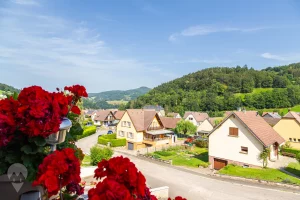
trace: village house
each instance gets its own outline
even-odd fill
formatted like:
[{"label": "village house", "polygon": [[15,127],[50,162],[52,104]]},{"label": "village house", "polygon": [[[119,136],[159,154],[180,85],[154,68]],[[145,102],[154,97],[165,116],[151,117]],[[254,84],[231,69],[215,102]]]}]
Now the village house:
[{"label": "village house", "polygon": [[197,112],[193,112],[187,111],[184,116],[184,120],[192,122],[196,127],[197,125],[197,133],[200,134],[207,134],[213,129],[213,125],[209,119],[209,115],[206,113]]},{"label": "village house", "polygon": [[300,149],[300,117],[298,113],[290,111],[291,112],[289,112],[281,118],[279,122],[274,125],[276,126],[273,127],[285,140],[290,142],[291,147],[295,148]]},{"label": "village house", "polygon": [[167,117],[177,118],[181,119],[181,115],[178,113],[175,112],[171,112],[167,114]]},{"label": "village house", "polygon": [[162,117],[160,116],[165,116],[165,111],[163,107],[158,105],[147,105],[142,108],[145,110],[152,110],[156,111],[159,116]]},{"label": "village house", "polygon": [[276,161],[279,157],[279,146],[283,144],[285,141],[256,111],[236,111],[228,115],[219,125],[215,127],[209,135],[209,161],[214,169],[220,169],[228,164],[235,164],[248,167],[262,166],[262,160],[259,159],[259,155],[263,152],[264,148],[270,148],[269,160]]},{"label": "village house", "polygon": [[120,121],[117,126],[117,138],[126,138],[127,142],[127,150],[134,150],[142,148],[156,146],[173,143],[175,135],[174,137],[173,131],[166,129],[163,124],[157,112],[153,110],[135,109],[128,109],[123,115]]},{"label": "village house", "polygon": [[92,119],[94,123],[94,125],[99,126],[107,126],[113,124],[114,120],[116,119],[112,111],[106,110],[100,110],[95,113],[93,118]]},{"label": "village house", "polygon": [[267,123],[271,126],[273,127],[274,126],[280,121],[281,117],[278,112],[263,112],[262,116]]}]

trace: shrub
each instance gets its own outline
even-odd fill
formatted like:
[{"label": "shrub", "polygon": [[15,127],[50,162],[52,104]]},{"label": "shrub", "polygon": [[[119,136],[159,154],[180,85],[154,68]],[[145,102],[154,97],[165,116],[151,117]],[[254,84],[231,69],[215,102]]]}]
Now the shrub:
[{"label": "shrub", "polygon": [[295,154],[292,153],[282,152],[282,155],[285,156],[295,158]]},{"label": "shrub", "polygon": [[194,142],[195,146],[202,148],[208,148],[208,141],[206,140],[207,141],[202,140],[198,140]]},{"label": "shrub", "polygon": [[82,135],[78,135],[77,138],[78,139],[80,139],[91,135],[95,133],[96,133],[97,128],[95,127],[97,126],[88,126],[90,127],[86,127],[84,130]]},{"label": "shrub", "polygon": [[113,150],[110,148],[106,147],[102,148],[97,146],[93,146],[90,150],[91,165],[95,166],[104,159],[107,160],[111,158],[113,154]]},{"label": "shrub", "polygon": [[174,154],[173,152],[169,151],[157,151],[156,154],[163,156],[170,156]]},{"label": "shrub", "polygon": [[297,154],[298,155],[300,152],[300,150],[296,149],[288,148],[283,148],[282,150],[282,154],[283,156],[285,152],[286,153],[294,154],[294,156],[295,158]]},{"label": "shrub", "polygon": [[297,154],[296,155],[296,159],[300,164],[300,153],[299,153]]},{"label": "shrub", "polygon": [[124,138],[116,139],[116,134],[111,134],[109,135],[104,135],[98,138],[98,144],[107,145],[109,141],[111,146],[111,147],[126,146],[126,139]]}]

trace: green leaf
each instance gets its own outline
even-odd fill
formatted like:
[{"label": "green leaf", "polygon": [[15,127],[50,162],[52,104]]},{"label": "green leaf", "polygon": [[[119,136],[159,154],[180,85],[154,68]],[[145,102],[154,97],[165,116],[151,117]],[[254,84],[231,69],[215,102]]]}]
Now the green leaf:
[{"label": "green leaf", "polygon": [[42,147],[40,146],[45,146],[46,145],[46,141],[45,138],[41,137],[35,137],[33,140],[36,145]]},{"label": "green leaf", "polygon": [[22,147],[21,150],[22,151],[26,153],[27,154],[33,153],[32,152],[32,147],[30,145],[26,145]]},{"label": "green leaf", "polygon": [[17,163],[21,160],[20,159],[19,155],[13,154],[7,154],[5,158],[5,162],[6,161],[9,163],[14,164],[12,163]]}]

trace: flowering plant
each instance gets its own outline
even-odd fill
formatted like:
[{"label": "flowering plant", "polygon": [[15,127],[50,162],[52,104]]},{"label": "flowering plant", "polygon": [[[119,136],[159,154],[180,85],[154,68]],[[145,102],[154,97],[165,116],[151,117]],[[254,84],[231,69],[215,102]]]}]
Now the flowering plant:
[{"label": "flowering plant", "polygon": [[75,149],[76,150],[75,154],[82,156],[80,152],[75,145],[76,138],[72,136],[83,133],[80,124],[77,119],[80,113],[80,109],[77,105],[81,97],[87,97],[87,94],[83,86],[75,85],[76,86],[66,87],[65,91],[49,92],[38,86],[25,87],[16,98],[10,97],[6,99],[0,100],[0,175],[5,174],[9,166],[14,163],[21,163],[27,168],[28,172],[27,180],[32,181],[35,179],[39,165],[50,152],[50,146],[46,144],[45,138],[58,131],[63,118],[67,116],[72,120],[73,125],[65,143],[58,147],[59,149],[64,148],[67,146]]},{"label": "flowering plant", "polygon": [[81,180],[80,175],[80,164],[79,160],[75,155],[75,151],[71,148],[66,148],[61,151],[57,150],[51,154],[44,158],[43,162],[40,165],[38,170],[37,179],[33,183],[34,186],[40,185],[44,186],[47,190],[49,197],[58,193],[61,188],[66,186],[66,190],[71,193],[76,193],[77,196],[83,194],[83,187],[79,184]]},{"label": "flowering plant", "polygon": [[[144,176],[129,159],[119,156],[120,157],[115,157],[108,160],[103,160],[99,163],[94,176],[97,180],[101,179],[101,182],[97,183],[96,187],[89,190],[88,194],[89,200],[158,200],[155,196],[151,194],[149,189],[146,185],[146,180]],[[187,200],[181,197],[176,197],[175,200]]]}]

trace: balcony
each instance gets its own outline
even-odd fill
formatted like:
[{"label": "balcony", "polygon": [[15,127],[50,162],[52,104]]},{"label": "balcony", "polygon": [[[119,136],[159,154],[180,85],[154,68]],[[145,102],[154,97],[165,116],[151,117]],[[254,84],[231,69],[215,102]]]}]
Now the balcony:
[{"label": "balcony", "polygon": [[169,137],[159,138],[151,139],[153,138],[145,138],[144,136],[143,143],[153,145],[157,145],[168,144],[170,142],[170,138]]},{"label": "balcony", "polygon": [[156,127],[148,127],[147,131],[148,130],[149,131],[153,130],[157,130],[164,129],[162,127],[158,126]]}]

